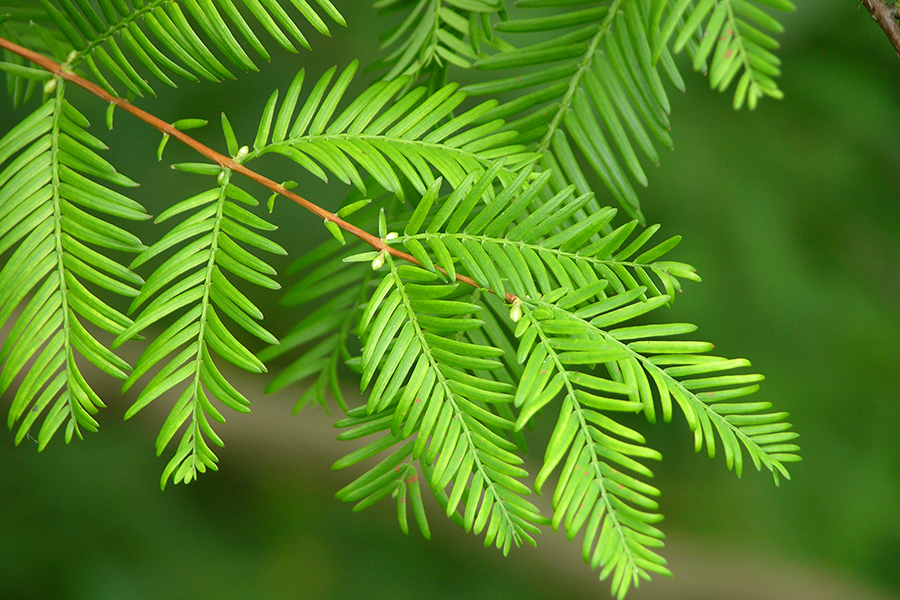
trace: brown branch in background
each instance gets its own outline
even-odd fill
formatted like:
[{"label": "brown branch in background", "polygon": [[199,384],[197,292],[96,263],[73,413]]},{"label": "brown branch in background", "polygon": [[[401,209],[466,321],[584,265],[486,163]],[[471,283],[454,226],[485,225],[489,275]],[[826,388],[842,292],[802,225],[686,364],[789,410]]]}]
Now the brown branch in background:
[{"label": "brown branch in background", "polygon": [[892,44],[899,57],[900,55],[900,20],[900,7],[893,3],[889,4],[883,0],[862,0],[862,4],[866,7],[871,14],[872,18],[878,23],[885,33]]},{"label": "brown branch in background", "polygon": [[[245,167],[231,158],[221,154],[199,142],[166,122],[120,98],[113,96],[102,88],[82,78],[53,60],[0,37],[0,46],[34,63],[51,73],[74,84],[111,103],[171,137],[177,139],[203,156],[225,168],[245,176],[270,190],[298,204],[324,220],[334,222],[342,229],[368,243],[376,249],[417,265],[422,266],[413,256],[390,246],[383,240],[345,221],[336,215],[296,194],[291,192],[276,182]],[[456,273],[456,280],[477,287],[481,287],[473,278]],[[506,292],[505,297],[506,303],[512,303],[519,299],[514,295]],[[447,274],[440,266],[434,266],[438,270]]]}]

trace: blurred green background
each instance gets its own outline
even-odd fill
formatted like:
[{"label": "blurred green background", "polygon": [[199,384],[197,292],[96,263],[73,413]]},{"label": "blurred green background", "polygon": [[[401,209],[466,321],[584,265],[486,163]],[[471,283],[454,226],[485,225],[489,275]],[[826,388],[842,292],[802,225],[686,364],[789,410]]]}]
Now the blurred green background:
[{"label": "blurred green background", "polygon": [[[689,93],[672,92],[674,150],[648,173],[651,182],[642,199],[648,220],[685,237],[674,256],[699,268],[705,282],[689,285],[666,318],[694,322],[723,356],[747,356],[767,378],[759,397],[792,414],[804,460],[792,469],[793,480],[775,488],[769,476],[749,471],[738,481],[721,459],[693,455],[691,436],[682,422],[641,429],[665,457],[655,469],[668,538],[665,554],[676,577],[644,583],[630,598],[695,599],[900,598],[900,123],[900,60],[866,11],[850,0],[799,1],[797,12],[783,17],[783,101],[763,101],[755,113],[731,111],[731,97],[709,91],[705,79],[683,67]],[[316,407],[289,418],[296,392],[263,397],[264,381],[253,379],[237,384],[255,401],[253,415],[231,415],[222,430],[221,472],[160,492],[158,478],[165,461],[155,458],[152,446],[166,407],[145,411],[125,425],[120,418],[132,398],[120,398],[111,386],[99,433],[67,447],[56,440],[40,455],[29,441],[15,449],[10,433],[0,436],[0,597],[79,599],[250,598],[467,598],[606,598],[609,590],[580,560],[580,545],[548,530],[535,548],[516,549],[507,560],[431,511],[432,541],[399,533],[393,506],[388,501],[357,515],[332,496],[355,475],[328,468],[347,449],[334,439],[329,417]],[[250,141],[265,98],[303,66],[314,78],[330,66],[376,57],[375,14],[368,1],[337,2],[351,26],[330,39],[310,37],[315,52],[276,58],[259,72],[219,86],[184,84],[178,93],[160,89],[161,102],[138,101],[164,120],[203,116],[213,123],[197,137],[222,150],[217,115],[225,108],[240,137]],[[155,162],[156,134],[119,112],[113,132],[104,131],[102,103],[83,97],[79,104],[115,151],[113,159],[119,170],[143,182],[134,195],[152,214],[208,184],[195,176],[171,173],[169,163],[197,158],[170,143],[164,162]],[[282,203],[274,214],[281,224],[278,241],[290,248],[314,244],[328,235],[314,220]],[[345,190],[306,178],[300,188],[305,196],[328,207],[337,206]],[[298,177],[274,163],[267,172],[277,180]],[[283,332],[290,324],[270,315],[270,328]],[[5,102],[1,114],[5,123],[18,117]]]}]

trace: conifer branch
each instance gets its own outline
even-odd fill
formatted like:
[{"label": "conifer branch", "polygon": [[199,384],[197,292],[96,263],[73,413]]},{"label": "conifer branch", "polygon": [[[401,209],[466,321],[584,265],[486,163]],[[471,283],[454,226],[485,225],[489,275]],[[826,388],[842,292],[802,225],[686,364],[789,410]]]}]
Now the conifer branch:
[{"label": "conifer branch", "polygon": [[[227,169],[245,176],[266,188],[292,201],[326,221],[331,221],[347,232],[366,242],[377,250],[420,266],[420,262],[411,255],[392,247],[382,239],[351,224],[335,214],[288,190],[278,183],[244,166],[233,158],[224,155],[203,144],[172,125],[135,106],[123,98],[114,96],[99,86],[81,77],[56,61],[0,37],[0,46],[32,62],[56,76],[72,83],[125,111],[158,130],[162,133],[180,141],[201,155]],[[457,273],[455,280],[477,287],[481,287],[475,280],[467,276]],[[514,294],[506,293],[506,303],[513,303],[517,298]],[[446,271],[438,265],[437,269],[447,275]]]},{"label": "conifer branch", "polygon": [[[726,465],[740,476],[745,455],[778,478],[789,478],[786,464],[801,460],[787,412],[771,412],[769,401],[746,401],[764,376],[741,371],[750,361],[709,355],[713,344],[680,337],[697,329],[691,323],[647,322],[643,317],[670,304],[685,281],[700,281],[692,266],[666,259],[681,237],[651,242],[659,225],[638,229],[641,210],[632,183],[648,184],[636,150],[658,163],[651,135],[670,148],[667,96],[660,75],[684,88],[671,54],[687,48],[696,70],[708,70],[711,86],[724,90],[736,81],[734,107],[780,96],[776,34],[784,29],[766,10],[793,11],[791,0],[608,0],[521,0],[520,8],[557,9],[534,18],[510,19],[501,0],[378,0],[376,8],[409,14],[386,38],[392,53],[368,67],[390,71],[358,95],[347,93],[360,63],[327,69],[306,93],[302,68],[284,93],[274,89],[263,107],[253,144],[243,147],[223,114],[224,155],[184,133],[200,120],[165,122],[123,99],[107,78],[128,88],[128,99],[153,93],[139,68],[174,87],[162,68],[188,80],[231,78],[220,57],[245,70],[255,69],[237,35],[266,59],[269,55],[230,0],[155,0],[151,11],[127,9],[121,0],[41,0],[39,14],[56,26],[49,34],[20,16],[4,21],[0,46],[14,56],[2,65],[14,107],[27,102],[43,83],[44,103],[0,139],[0,279],[0,328],[12,324],[0,350],[0,393],[22,375],[7,418],[19,444],[42,412],[39,450],[67,420],[66,440],[98,427],[91,415],[104,406],[75,366],[82,358],[123,381],[122,392],[144,382],[125,419],[177,388],[183,390],[158,433],[156,455],[166,454],[178,431],[183,434],[160,479],[187,483],[218,464],[211,445],[224,446],[211,421],[225,422],[219,405],[244,414],[252,403],[219,372],[218,360],[257,374],[276,356],[295,355],[266,391],[314,378],[296,409],[314,398],[324,406],[329,389],[345,415],[338,440],[370,439],[333,465],[338,469],[381,458],[336,495],[360,510],[390,495],[396,500],[401,530],[407,533],[409,505],[425,538],[430,536],[418,482],[420,473],[448,517],[506,553],[514,543],[532,542],[542,523],[583,538],[582,556],[619,599],[650,574],[666,574],[657,490],[645,463],[662,456],[617,415],[642,413],[648,423],[669,422],[679,408],[693,433],[695,451],[724,451]],[[69,81],[108,102],[108,127],[116,106],[159,131],[182,142],[206,159],[173,167],[217,180],[214,187],[170,205],[154,221],[178,220],[150,247],[111,220],[149,220],[143,206],[104,185],[137,186],[94,152],[109,149],[87,131],[88,120],[64,98]],[[247,284],[276,291],[282,284],[260,253],[287,255],[287,251],[265,235],[278,227],[239,205],[259,206],[257,199],[231,181],[237,172],[321,217],[334,239],[299,258],[288,272],[301,275],[281,300],[300,320],[280,340],[262,325],[263,313],[243,291]],[[334,214],[244,165],[268,152],[280,155],[327,183],[333,177],[357,190]],[[306,39],[277,0],[244,0],[249,11],[286,50]],[[527,426],[543,413],[559,414],[533,484],[523,468]],[[883,26],[900,54],[900,0],[862,0]],[[617,227],[582,170],[587,164],[634,219]],[[517,73],[466,86],[446,81],[448,65]],[[342,364],[357,373],[366,404],[350,410],[341,396]],[[132,368],[112,351],[164,322]],[[555,477],[550,518],[525,498]],[[328,29],[307,0],[289,0],[311,26],[326,35]],[[495,96],[456,115],[468,96],[519,91],[518,97],[501,105]],[[126,316],[105,303],[94,290],[132,298]],[[493,33],[546,33],[517,49]],[[79,318],[117,337],[106,346],[81,325]],[[256,355],[240,338],[245,333],[271,345]],[[314,0],[334,22],[345,24],[330,0]],[[127,267],[104,251],[137,253]],[[131,269],[160,262],[146,280]]]}]

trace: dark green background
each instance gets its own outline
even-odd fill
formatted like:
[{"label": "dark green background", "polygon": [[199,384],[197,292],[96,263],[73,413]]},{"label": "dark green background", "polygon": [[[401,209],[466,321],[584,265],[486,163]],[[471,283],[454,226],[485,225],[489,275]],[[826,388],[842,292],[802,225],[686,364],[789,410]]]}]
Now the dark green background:
[{"label": "dark green background", "polygon": [[[755,112],[732,112],[729,95],[710,92],[704,78],[683,69],[689,93],[672,92],[674,153],[665,152],[641,198],[649,221],[663,223],[662,234],[684,235],[674,258],[696,265],[705,283],[689,285],[665,319],[693,321],[723,356],[747,356],[768,379],[758,396],[789,412],[801,438],[803,462],[792,467],[793,480],[776,489],[768,475],[749,470],[740,481],[724,468],[724,460],[693,455],[691,438],[684,423],[642,428],[665,459],[656,469],[673,578],[646,583],[630,598],[704,599],[900,598],[900,60],[866,11],[850,0],[798,1],[798,12],[783,17],[784,101],[763,101]],[[55,440],[40,456],[29,441],[14,449],[11,434],[0,434],[0,596],[13,598],[110,599],[223,598],[604,598],[609,590],[580,560],[580,544],[547,530],[536,548],[515,549],[506,561],[432,512],[433,541],[400,534],[390,502],[356,515],[332,496],[355,475],[328,469],[347,448],[335,441],[329,419],[316,407],[289,418],[295,392],[264,398],[261,379],[238,383],[255,401],[253,415],[231,415],[222,430],[221,472],[160,492],[157,480],[165,461],[154,457],[153,443],[166,406],[145,411],[125,425],[120,419],[130,400],[110,391],[100,433],[68,447]],[[299,66],[315,78],[330,65],[374,57],[378,51],[368,34],[379,25],[367,1],[338,2],[351,26],[328,41],[312,33],[313,52],[276,60],[259,72],[219,86],[184,84],[178,94],[160,88],[161,102],[138,101],[164,120],[203,116],[214,121],[226,109],[243,143],[252,140],[260,110],[272,88],[284,89]],[[73,93],[96,126],[93,131],[113,146],[115,165],[143,184],[133,195],[154,213],[208,184],[197,177],[170,173],[168,163],[198,158],[171,143],[163,164],[155,161],[156,134],[119,112],[114,132],[104,131],[102,103]],[[293,250],[327,237],[316,220],[285,204],[276,208],[279,241]],[[333,209],[341,200],[342,183],[327,187],[306,177],[299,188],[305,196]],[[218,127],[210,126],[197,137],[224,151]],[[271,328],[281,332],[289,325],[284,314],[268,316]],[[299,178],[296,172],[271,164],[273,178]],[[4,103],[3,120],[18,119]]]}]

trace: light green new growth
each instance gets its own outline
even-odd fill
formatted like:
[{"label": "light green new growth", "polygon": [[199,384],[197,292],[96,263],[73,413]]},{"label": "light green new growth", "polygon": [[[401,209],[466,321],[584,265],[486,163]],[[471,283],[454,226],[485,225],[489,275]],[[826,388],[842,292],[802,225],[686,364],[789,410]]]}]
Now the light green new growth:
[{"label": "light green new growth", "polygon": [[[186,118],[165,129],[159,152],[176,136],[209,160],[174,167],[210,178],[208,191],[174,202],[154,220],[165,229],[148,248],[127,228],[129,222],[150,218],[141,206],[114,189],[136,185],[97,154],[107,147],[87,131],[89,123],[67,98],[67,86],[93,81],[95,94],[126,108],[117,95],[154,96],[152,82],[234,78],[233,69],[256,70],[247,49],[269,61],[263,39],[291,50],[311,46],[303,30],[329,35],[329,23],[348,25],[329,0],[97,0],[98,12],[83,0],[6,1],[0,7],[7,89],[16,107],[43,93],[41,105],[0,140],[0,325],[8,329],[0,351],[0,392],[11,392],[8,422],[17,442],[34,433],[42,450],[64,424],[66,441],[99,427],[94,417],[104,405],[77,365],[82,358],[140,391],[126,418],[155,401],[173,402],[155,445],[169,456],[161,481],[189,482],[218,463],[209,443],[223,445],[211,423],[225,421],[219,406],[246,413],[251,405],[216,366],[226,361],[254,374],[266,372],[265,363],[287,354],[293,361],[269,382],[269,391],[304,382],[297,408],[333,397],[344,413],[339,438],[369,440],[333,466],[338,469],[365,462],[370,467],[336,494],[359,510],[390,495],[396,500],[401,528],[408,532],[408,506],[425,538],[430,536],[421,489],[424,482],[449,518],[504,551],[535,538],[548,523],[571,539],[583,531],[583,557],[620,598],[652,573],[668,574],[650,463],[661,458],[640,433],[618,420],[621,413],[642,414],[650,424],[683,416],[694,435],[695,451],[723,449],[726,465],[740,476],[746,452],[755,467],[787,479],[786,464],[800,459],[791,426],[768,402],[747,400],[763,377],[746,371],[749,361],[710,355],[713,345],[687,337],[697,327],[661,318],[686,281],[700,281],[692,267],[668,258],[681,238],[655,239],[659,226],[646,227],[636,187],[649,184],[642,162],[658,163],[657,143],[672,148],[666,81],[684,89],[673,55],[687,48],[694,70],[705,71],[716,90],[735,85],[734,106],[754,108],[763,96],[779,97],[775,10],[793,10],[787,0],[521,0],[512,7],[499,0],[377,0],[376,10],[402,18],[383,38],[384,57],[369,65],[378,78],[355,97],[350,91],[358,62],[309,82],[302,69],[282,94],[275,90],[263,107],[256,136],[243,147],[223,115],[226,157],[180,133],[203,124]],[[335,239],[299,258],[290,271],[298,276],[282,298],[298,321],[280,340],[261,325],[263,312],[240,290],[249,284],[278,290],[281,280],[262,255],[287,252],[265,236],[275,228],[259,215],[258,200],[242,189],[241,173],[315,212]],[[354,187],[341,210],[332,215],[252,171],[255,159],[278,154],[301,168],[299,190],[308,175]],[[535,419],[556,421],[549,443],[525,462],[527,432]],[[354,408],[340,392],[340,382],[356,376],[367,402]],[[112,350],[148,336],[134,368]],[[526,496],[551,488],[553,513],[545,516]],[[468,69],[476,82],[461,88],[451,79],[456,69]],[[132,298],[127,316],[110,306],[111,294]],[[254,355],[253,337],[269,345]],[[614,199],[629,220],[605,205]],[[152,116],[128,110],[159,129]]]}]

